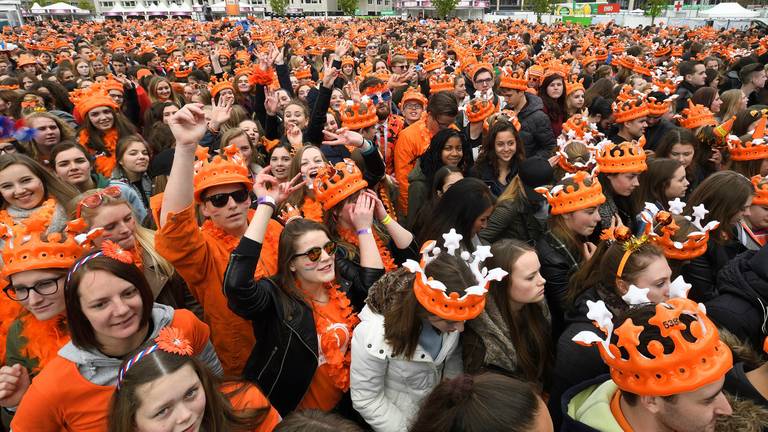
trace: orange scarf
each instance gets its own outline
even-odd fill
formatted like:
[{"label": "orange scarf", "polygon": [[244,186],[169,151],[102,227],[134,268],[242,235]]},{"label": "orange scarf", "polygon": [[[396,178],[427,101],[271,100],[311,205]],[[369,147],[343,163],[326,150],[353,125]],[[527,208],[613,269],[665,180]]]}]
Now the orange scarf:
[{"label": "orange scarf", "polygon": [[[41,218],[48,221],[52,221],[56,208],[56,200],[53,198],[49,198],[42,203],[37,210],[30,214],[28,218]],[[16,224],[14,221],[12,216],[5,210],[0,210],[0,223],[7,225],[8,227],[12,227]]]},{"label": "orange scarf", "polygon": [[89,146],[90,140],[90,135],[86,129],[82,129],[79,134],[79,143],[95,156],[94,167],[98,173],[108,178],[111,177],[112,172],[116,165],[116,157],[115,155],[118,136],[117,128],[113,127],[103,134],[102,139],[106,152],[97,152]]},{"label": "orange scarf", "polygon": [[36,375],[49,361],[55,358],[60,348],[70,340],[65,315],[61,314],[51,319],[43,321],[37,320],[33,314],[26,312],[20,318],[22,321],[22,330],[21,335],[25,340],[25,344],[20,350],[21,355],[29,359],[38,359],[37,366],[29,372]]},{"label": "orange scarf", "polygon": [[318,202],[312,198],[306,195],[303,203],[301,209],[304,218],[323,224],[323,212],[322,205]]},{"label": "orange scarf", "polygon": [[[387,246],[378,235],[374,229],[372,229],[373,235],[381,258],[386,271],[391,271],[397,268],[397,266],[393,259]],[[338,227],[337,232],[341,240],[356,247],[359,254],[359,240],[357,236],[353,231]]]}]

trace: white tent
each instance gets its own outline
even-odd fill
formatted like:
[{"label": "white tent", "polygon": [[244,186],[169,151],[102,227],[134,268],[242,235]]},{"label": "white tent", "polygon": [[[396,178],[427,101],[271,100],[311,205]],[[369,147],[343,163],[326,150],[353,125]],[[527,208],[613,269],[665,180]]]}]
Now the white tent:
[{"label": "white tent", "polygon": [[40,6],[37,2],[35,2],[30,9],[30,12],[33,14],[40,14],[45,13],[45,12],[44,8]]},{"label": "white tent", "polygon": [[91,13],[90,11],[73,6],[63,2],[60,2],[47,6],[43,8],[45,14],[60,15],[87,14]]},{"label": "white tent", "polygon": [[736,3],[721,3],[711,8],[700,12],[701,15],[712,18],[750,18],[759,16],[759,12],[747,9]]}]

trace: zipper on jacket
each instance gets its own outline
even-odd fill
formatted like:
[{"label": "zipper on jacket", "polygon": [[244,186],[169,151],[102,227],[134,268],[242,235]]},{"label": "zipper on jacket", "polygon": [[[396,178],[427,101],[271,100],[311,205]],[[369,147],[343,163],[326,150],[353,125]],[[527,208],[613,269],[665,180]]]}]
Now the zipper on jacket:
[{"label": "zipper on jacket", "polygon": [[[275,379],[272,384],[267,395],[270,396],[280,378],[284,365],[285,360],[287,356],[288,349],[286,348],[284,352],[278,372]],[[293,336],[292,334],[289,334],[289,339],[287,343],[286,347],[289,346]],[[275,350],[277,350],[277,347],[275,347]]]},{"label": "zipper on jacket", "polygon": [[271,362],[272,359],[278,350],[278,346],[275,346],[267,361],[257,377],[258,380],[261,380],[261,378],[264,372],[268,366]]}]

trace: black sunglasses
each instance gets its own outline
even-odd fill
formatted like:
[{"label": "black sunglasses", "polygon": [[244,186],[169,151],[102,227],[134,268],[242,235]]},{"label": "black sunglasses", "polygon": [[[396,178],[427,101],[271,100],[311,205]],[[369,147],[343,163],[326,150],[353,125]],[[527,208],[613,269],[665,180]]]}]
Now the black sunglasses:
[{"label": "black sunglasses", "polygon": [[245,189],[241,189],[236,191],[227,193],[221,193],[212,195],[205,198],[205,200],[211,203],[214,207],[219,208],[225,207],[229,201],[230,196],[237,204],[242,203],[249,199],[249,192]]},{"label": "black sunglasses", "polygon": [[291,259],[297,258],[302,256],[306,256],[312,262],[317,262],[321,258],[323,249],[330,257],[334,255],[337,249],[337,245],[335,241],[330,241],[321,247],[314,247],[308,250],[307,252],[293,255]]}]

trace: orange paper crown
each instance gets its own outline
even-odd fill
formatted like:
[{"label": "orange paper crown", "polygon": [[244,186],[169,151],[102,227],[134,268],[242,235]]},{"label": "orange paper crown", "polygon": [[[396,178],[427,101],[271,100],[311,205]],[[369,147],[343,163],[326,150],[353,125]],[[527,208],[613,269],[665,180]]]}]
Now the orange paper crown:
[{"label": "orange paper crown", "polygon": [[434,75],[430,76],[429,80],[430,90],[430,94],[433,94],[444,91],[454,91],[454,76],[450,74],[442,74],[440,75]]},{"label": "orange paper crown", "polygon": [[234,91],[234,87],[231,81],[229,81],[227,73],[225,73],[220,80],[216,77],[211,78],[210,92],[211,96],[215,98],[218,93],[225,89],[229,89]]},{"label": "orange paper crown", "polygon": [[456,233],[455,229],[451,229],[449,233],[443,234],[445,253],[455,256],[460,256],[466,263],[475,277],[476,285],[466,288],[462,297],[457,292],[447,293],[447,287],[440,281],[426,276],[425,270],[428,266],[441,252],[434,240],[425,242],[421,249],[422,259],[418,262],[409,259],[402,265],[416,275],[413,286],[415,296],[421,305],[429,312],[443,319],[450,321],[466,321],[477,317],[484,309],[487,291],[490,281],[494,280],[499,281],[508,274],[498,267],[490,270],[481,266],[484,260],[493,256],[490,252],[490,246],[479,246],[471,255],[467,252],[460,252],[460,242],[463,237]]},{"label": "orange paper crown", "polygon": [[404,107],[407,102],[415,101],[422,105],[422,107],[426,107],[428,100],[418,89],[414,88],[409,88],[404,94],[401,100],[400,105],[400,110]]},{"label": "orange paper crown", "polygon": [[764,206],[768,206],[768,182],[765,177],[758,175],[751,177],[751,181],[754,187],[755,191],[755,195],[752,202],[753,205]]},{"label": "orange paper crown", "polygon": [[709,238],[709,232],[719,227],[719,221],[710,221],[706,225],[702,225],[703,220],[708,212],[703,204],[695,207],[693,213],[692,225],[696,228],[696,231],[689,233],[685,242],[675,241],[674,238],[680,228],[674,221],[673,215],[681,215],[686,203],[684,203],[678,198],[669,202],[669,212],[660,210],[653,203],[646,203],[645,208],[641,215],[645,222],[645,234],[664,251],[665,256],[669,259],[684,261],[693,259],[702,255],[706,252]]},{"label": "orange paper crown", "polygon": [[342,201],[356,192],[365,188],[369,185],[363,178],[362,173],[353,160],[345,158],[342,162],[337,163],[335,166],[329,165],[319,171],[314,181],[315,194],[318,202],[322,203],[324,210],[329,210]]},{"label": "orange paper crown", "polygon": [[695,129],[701,126],[709,125],[713,126],[717,126],[717,121],[715,118],[713,113],[705,106],[693,103],[692,99],[688,99],[688,107],[683,109],[681,115],[676,116],[681,127],[688,129]]},{"label": "orange paper crown", "polygon": [[732,161],[744,161],[768,159],[768,143],[765,139],[766,122],[768,117],[764,114],[758,121],[752,135],[752,139],[743,143],[739,138],[731,135],[727,141]]},{"label": "orange paper crown", "polygon": [[200,204],[202,201],[201,195],[206,189],[216,186],[230,184],[241,184],[249,190],[252,188],[253,184],[250,178],[246,163],[236,146],[232,144],[224,148],[224,155],[226,159],[219,155],[214,156],[210,162],[208,159],[208,149],[204,147],[198,147],[196,152],[195,173],[193,183],[195,200]]},{"label": "orange paper crown", "polygon": [[638,96],[621,102],[616,102],[612,105],[616,123],[623,123],[647,116],[649,115],[649,109],[644,98]]},{"label": "orange paper crown", "polygon": [[492,101],[487,100],[480,98],[474,98],[467,106],[465,112],[470,123],[476,123],[481,122],[490,116],[496,111],[496,107]]},{"label": "orange paper crown", "polygon": [[[685,298],[677,297],[655,305],[655,314],[647,324],[657,327],[661,337],[668,339],[674,346],[673,351],[667,354],[660,340],[650,340],[645,348],[647,355],[640,351],[640,337],[646,328],[634,324],[632,319],[627,319],[614,331],[611,314],[602,300],[595,302],[588,301],[589,311],[587,315],[607,335],[604,339],[593,331],[583,331],[574,336],[573,341],[585,346],[597,344],[603,361],[609,366],[612,379],[622,390],[643,396],[668,396],[692,391],[721,379],[733,365],[731,350],[720,340],[717,328],[707,316],[703,306]],[[687,327],[680,318],[683,314],[695,319]],[[614,344],[610,342],[614,334],[618,341]],[[682,334],[686,329],[689,337]]]},{"label": "orange paper crown", "polygon": [[378,121],[375,107],[371,101],[365,95],[359,103],[351,101],[347,101],[346,107],[340,113],[343,127],[353,131],[364,129],[376,125]]},{"label": "orange paper crown", "polygon": [[620,144],[607,143],[599,149],[596,158],[599,172],[608,174],[613,173],[632,173],[643,172],[647,170],[646,155],[642,147],[638,143],[634,142],[624,142]]},{"label": "orange paper crown", "polygon": [[528,88],[528,81],[523,70],[519,70],[513,71],[507,68],[501,71],[499,87],[501,88],[512,89],[520,91],[526,91]]},{"label": "orange paper crown", "polygon": [[[544,187],[535,188],[535,190],[545,196],[550,206],[550,211],[552,215],[572,213],[576,211],[596,207],[604,203],[607,200],[602,192],[602,186],[598,180],[585,171],[577,171],[572,177],[574,184],[559,184],[550,190]],[[587,187],[586,180],[591,180],[591,184]]]}]

